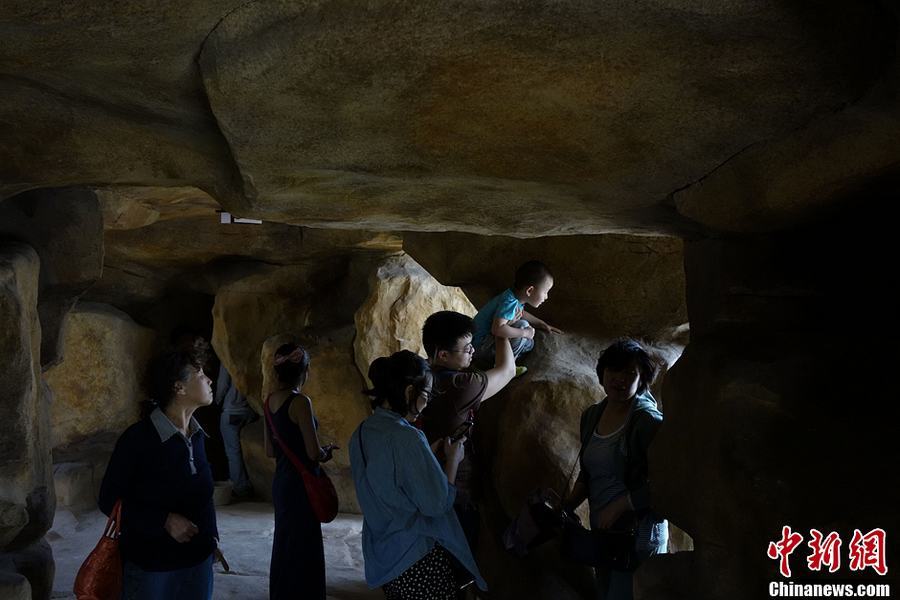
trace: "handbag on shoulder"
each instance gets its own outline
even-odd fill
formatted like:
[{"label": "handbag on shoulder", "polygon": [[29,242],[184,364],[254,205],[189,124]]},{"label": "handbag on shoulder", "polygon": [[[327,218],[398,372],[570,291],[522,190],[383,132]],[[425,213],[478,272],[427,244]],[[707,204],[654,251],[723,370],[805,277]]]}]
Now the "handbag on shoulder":
[{"label": "handbag on shoulder", "polygon": [[312,509],[317,519],[322,523],[328,523],[334,520],[338,513],[338,497],[334,485],[321,465],[316,473],[309,469],[301,460],[283,441],[279,435],[273,421],[267,398],[264,404],[264,412],[273,438],[301,476]]},{"label": "handbag on shoulder", "polygon": [[121,528],[121,500],[117,500],[108,519],[102,536],[96,546],[87,557],[78,572],[74,583],[73,590],[77,600],[117,600],[121,597],[123,581],[123,569],[118,540]]}]

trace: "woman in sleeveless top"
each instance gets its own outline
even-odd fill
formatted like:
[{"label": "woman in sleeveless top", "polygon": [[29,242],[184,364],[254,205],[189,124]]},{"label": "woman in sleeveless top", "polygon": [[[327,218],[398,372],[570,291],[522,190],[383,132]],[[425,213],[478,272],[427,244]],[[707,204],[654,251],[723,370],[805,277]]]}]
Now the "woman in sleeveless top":
[{"label": "woman in sleeveless top", "polygon": [[316,433],[317,425],[310,399],[301,392],[307,379],[310,360],[308,352],[296,344],[284,344],[275,353],[274,367],[279,383],[279,389],[270,394],[266,401],[273,425],[281,442],[275,441],[267,418],[265,431],[267,455],[276,458],[276,469],[273,481],[273,500],[275,515],[275,527],[270,569],[270,600],[284,600],[294,598],[324,600],[326,595],[324,551],[320,524],[311,507],[301,475],[281,448],[280,443],[285,444],[311,471],[317,471],[319,462],[330,461],[335,445],[321,447]]},{"label": "woman in sleeveless top", "polygon": [[[587,408],[581,418],[581,473],[566,505],[572,511],[586,499],[589,500],[591,529],[608,529],[614,527],[618,520],[632,512],[637,521],[637,532],[634,549],[638,562],[646,560],[649,556],[667,551],[668,524],[653,511],[648,481],[647,450],[664,418],[648,388],[656,375],[657,366],[640,343],[626,338],[613,343],[600,355],[596,371],[607,396],[603,401]],[[632,572],[599,567],[596,572],[599,600],[632,600]]]}]

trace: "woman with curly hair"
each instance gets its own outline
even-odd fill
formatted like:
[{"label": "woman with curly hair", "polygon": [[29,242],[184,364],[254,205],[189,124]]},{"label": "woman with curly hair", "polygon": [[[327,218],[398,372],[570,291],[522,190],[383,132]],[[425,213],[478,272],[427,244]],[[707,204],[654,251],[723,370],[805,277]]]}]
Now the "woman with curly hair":
[{"label": "woman with curly hair", "polygon": [[211,381],[204,373],[195,356],[186,352],[170,352],[157,358],[151,365],[149,381],[153,406],[148,415],[127,429],[118,439],[102,482],[99,500],[100,509],[109,516],[118,499],[122,504],[120,548],[124,564],[123,599],[134,600],[169,598],[176,600],[209,600],[212,596],[214,558],[221,557],[217,550],[218,534],[213,499],[213,479],[205,451],[205,433],[193,416],[195,410],[212,402]]}]

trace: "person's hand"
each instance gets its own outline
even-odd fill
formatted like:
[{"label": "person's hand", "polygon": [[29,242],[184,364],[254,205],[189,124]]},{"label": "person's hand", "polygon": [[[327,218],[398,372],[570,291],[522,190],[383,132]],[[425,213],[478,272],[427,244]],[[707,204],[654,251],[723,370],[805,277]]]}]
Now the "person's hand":
[{"label": "person's hand", "polygon": [[523,333],[522,337],[526,339],[533,339],[535,334],[535,329],[532,327],[528,327],[523,329],[522,328]]},{"label": "person's hand", "polygon": [[179,543],[187,543],[199,532],[199,528],[195,524],[185,517],[176,513],[169,513],[165,523],[164,528],[169,535]]},{"label": "person's hand", "polygon": [[214,551],[214,556],[213,565],[217,562],[221,564],[224,571],[226,572],[230,572],[230,567],[221,550],[218,544],[220,544],[216,538],[216,545]]},{"label": "person's hand", "polygon": [[627,494],[623,494],[607,504],[599,513],[598,524],[601,529],[608,529],[628,510],[630,510],[630,502]]},{"label": "person's hand", "polygon": [[329,444],[320,448],[320,455],[319,462],[323,462],[322,463],[330,461],[333,457],[333,451],[341,448],[335,444]]},{"label": "person's hand", "polygon": [[468,439],[464,435],[454,443],[449,437],[445,438],[443,445],[444,454],[448,463],[458,465],[464,457],[464,442]]},{"label": "person's hand", "polygon": [[558,328],[551,325],[545,322],[543,322],[534,326],[540,329],[545,332],[553,334],[563,334],[564,332]]}]

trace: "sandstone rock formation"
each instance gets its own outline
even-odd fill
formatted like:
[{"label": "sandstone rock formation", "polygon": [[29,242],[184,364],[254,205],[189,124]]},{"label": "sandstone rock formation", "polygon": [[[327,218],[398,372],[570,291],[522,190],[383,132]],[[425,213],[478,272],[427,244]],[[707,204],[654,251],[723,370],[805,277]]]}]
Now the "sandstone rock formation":
[{"label": "sandstone rock formation", "polygon": [[[47,551],[40,560],[32,560],[30,546],[40,541],[52,522],[55,505],[51,475],[49,435],[49,394],[41,382],[40,354],[41,332],[38,310],[39,257],[32,247],[19,243],[0,243],[0,324],[0,355],[6,368],[0,387],[0,456],[4,456],[0,468],[0,569],[3,573],[3,586],[9,587],[11,595],[23,594],[29,586],[35,598],[48,598],[53,572],[52,555]],[[12,573],[19,573],[30,581],[28,586]]]},{"label": "sandstone rock formation", "polygon": [[26,242],[37,251],[41,261],[40,288],[38,307],[41,323],[41,360],[45,368],[61,361],[60,349],[65,316],[79,298],[101,275],[103,256],[102,221],[99,205],[94,194],[89,189],[38,190],[21,194],[15,198],[0,204],[0,235]]},{"label": "sandstone rock formation", "polygon": [[405,254],[388,260],[377,268],[369,278],[369,296],[355,314],[356,336],[354,340],[354,357],[360,373],[367,375],[369,366],[376,358],[406,349],[425,356],[421,337],[422,327],[426,318],[435,312],[442,310],[451,310],[474,316],[476,309],[460,289],[443,286],[430,274],[410,257]]},{"label": "sandstone rock formation", "polygon": [[614,337],[627,334],[666,337],[670,328],[687,322],[684,288],[683,245],[679,238],[658,236],[567,236],[524,239],[456,233],[430,234],[406,233],[404,237],[404,249],[443,284],[461,286],[477,307],[512,284],[516,267],[528,260],[537,259],[546,263],[554,275],[554,286],[547,301],[533,313],[564,330],[599,337]]},{"label": "sandstone rock formation", "polygon": [[[608,6],[565,1],[550,8],[479,3],[395,5],[379,2],[355,11],[342,4],[245,4],[224,18],[204,45],[199,62],[212,110],[232,148],[255,212],[278,220],[339,226],[351,222],[374,228],[438,231],[447,229],[494,234],[526,235],[599,232],[676,220],[660,204],[667,194],[697,179],[746,145],[780,134],[851,99],[874,80],[890,43],[883,12],[869,6],[830,5],[827,9],[798,14],[782,5],[735,5],[711,10],[707,4]],[[293,208],[297,197],[309,198],[301,212]],[[842,23],[841,35],[834,35],[833,23]],[[727,43],[738,30],[740,43]]]},{"label": "sandstone rock formation", "polygon": [[66,445],[85,437],[104,432],[120,433],[138,419],[140,402],[146,398],[142,390],[143,375],[154,348],[155,332],[136,324],[127,314],[105,305],[81,303],[70,314],[64,342],[66,361],[47,371],[46,379],[55,394],[52,409],[52,447]]},{"label": "sandstone rock formation", "polygon": [[[539,7],[465,1],[455,4],[250,3],[158,4],[151,19],[128,2],[98,10],[21,1],[3,5],[8,51],[0,55],[4,97],[0,121],[17,124],[0,147],[0,198],[38,187],[119,185],[202,189],[234,213],[305,224],[374,229],[454,230],[515,235],[656,231],[678,227],[682,219],[663,203],[666,196],[697,181],[749,146],[777,139],[855,103],[895,67],[894,7],[886,3],[830,3],[802,9],[788,3],[642,3],[608,6],[569,0]],[[712,190],[697,202],[716,212],[722,198]]]},{"label": "sandstone rock formation", "polygon": [[[856,212],[785,234],[698,241],[686,245],[686,268],[692,327],[690,345],[665,382],[666,424],[651,451],[651,478],[658,487],[661,509],[692,535],[696,550],[682,595],[702,597],[756,598],[778,574],[777,563],[764,555],[769,542],[778,539],[785,524],[807,537],[810,528],[839,533],[846,544],[856,527],[865,533],[876,527],[897,528],[898,492],[883,468],[899,459],[893,432],[897,416],[896,403],[883,401],[893,376],[877,366],[897,357],[886,337],[899,330],[892,297],[883,293],[896,285],[896,271],[886,271],[871,257],[888,255],[891,242],[890,225]],[[808,577],[804,551],[790,563]],[[860,574],[842,571],[844,577]]]}]

